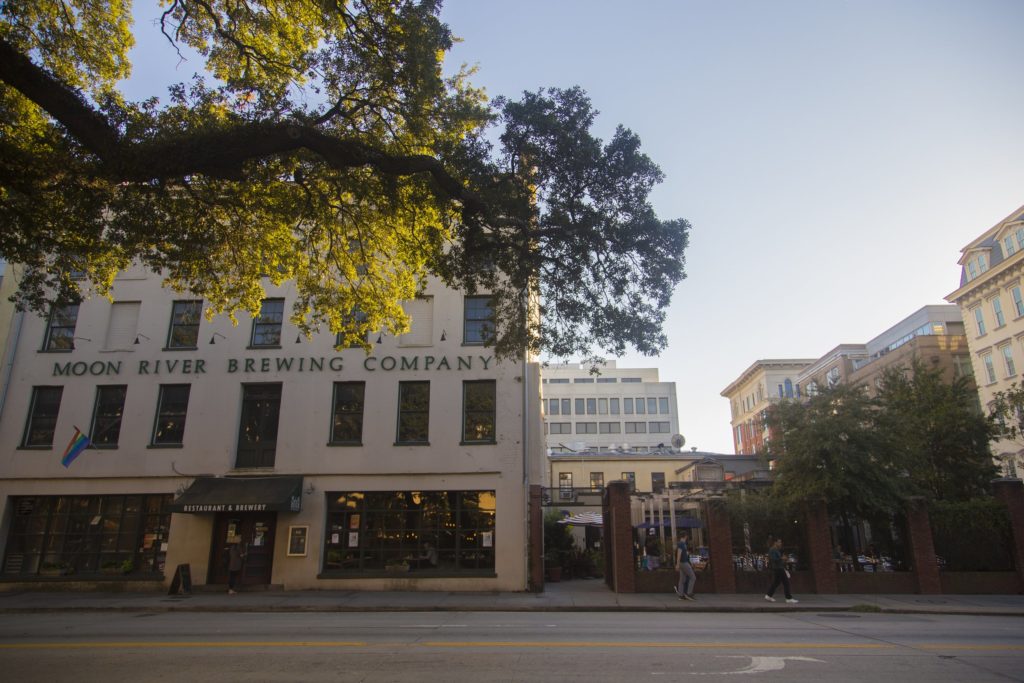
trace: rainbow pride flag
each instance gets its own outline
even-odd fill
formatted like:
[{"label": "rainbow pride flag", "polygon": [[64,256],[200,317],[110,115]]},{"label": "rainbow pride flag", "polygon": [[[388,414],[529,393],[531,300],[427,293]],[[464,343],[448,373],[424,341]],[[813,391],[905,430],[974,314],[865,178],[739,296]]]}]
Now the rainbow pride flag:
[{"label": "rainbow pride flag", "polygon": [[76,426],[75,431],[62,457],[61,464],[67,469],[80,453],[91,445],[91,441],[89,437],[81,432]]}]

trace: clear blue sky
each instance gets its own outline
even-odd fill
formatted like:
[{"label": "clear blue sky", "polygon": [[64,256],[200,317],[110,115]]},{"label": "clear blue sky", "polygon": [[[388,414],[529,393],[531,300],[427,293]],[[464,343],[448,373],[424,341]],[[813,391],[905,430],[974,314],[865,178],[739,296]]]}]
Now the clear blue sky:
[{"label": "clear blue sky", "polygon": [[[959,284],[957,261],[962,247],[1024,202],[1024,0],[898,1],[779,0],[759,1],[448,0],[442,16],[462,39],[448,61],[479,66],[475,82],[496,97],[544,87],[583,86],[601,113],[597,132],[606,139],[619,122],[635,131],[667,178],[652,197],[662,218],[684,217],[694,225],[686,257],[688,277],[677,289],[667,323],[670,346],[660,358],[626,356],[619,365],[659,368],[663,380],[677,382],[681,429],[690,447],[732,453],[728,403],[718,394],[757,358],[818,357],[840,343],[863,343],[924,305],[938,303]],[[138,27],[139,49],[154,58],[136,62],[133,93],[162,94],[167,79],[188,80],[192,64],[173,70],[174,59],[150,25]],[[153,11],[137,4],[140,21]]]},{"label": "clear blue sky", "polygon": [[693,224],[685,280],[676,291],[667,324],[670,346],[660,358],[626,356],[619,366],[659,367],[662,380],[676,382],[682,431],[690,447],[732,453],[728,404],[719,392],[759,358],[819,357],[840,343],[863,343],[924,305],[938,303],[959,285],[959,249],[1024,203],[1024,3],[1020,0],[837,1],[829,0],[607,2],[603,0],[447,0],[443,16],[462,41],[448,59],[479,65],[475,81],[493,95],[513,95],[540,87],[583,86],[601,113],[598,130],[606,139],[618,122],[634,130],[667,178],[652,197],[662,218],[684,217]]}]

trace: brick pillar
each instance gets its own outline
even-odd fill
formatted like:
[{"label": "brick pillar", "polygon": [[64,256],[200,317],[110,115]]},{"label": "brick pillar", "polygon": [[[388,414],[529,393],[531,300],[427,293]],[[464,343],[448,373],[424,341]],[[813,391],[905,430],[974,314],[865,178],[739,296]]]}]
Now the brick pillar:
[{"label": "brick pillar", "polygon": [[704,503],[705,517],[707,521],[709,552],[709,564],[716,593],[736,593],[736,585],[732,547],[732,531],[726,502],[724,498],[711,498]]},{"label": "brick pillar", "polygon": [[529,536],[528,590],[534,592],[542,592],[544,587],[543,532],[543,516],[542,503],[543,487],[539,485],[530,485],[528,506]]},{"label": "brick pillar", "polygon": [[1024,589],[1024,482],[1020,479],[997,479],[992,482],[994,496],[1006,505],[1011,526],[1013,547],[1012,549],[1014,562],[1021,586]]},{"label": "brick pillar", "polygon": [[934,547],[934,543],[930,520],[925,499],[921,497],[912,497],[907,502],[906,510],[907,524],[907,537],[910,547],[910,557],[917,580],[919,594],[942,594],[941,580]]},{"label": "brick pillar", "polygon": [[812,579],[815,592],[819,594],[838,594],[837,570],[833,559],[828,510],[824,500],[810,501],[804,507],[805,527],[809,569],[812,573]]},{"label": "brick pillar", "polygon": [[607,484],[603,521],[605,537],[607,564],[611,567],[611,581],[609,585],[615,593],[636,593],[635,568],[633,553],[633,532],[630,505],[630,489],[627,481],[614,481]]}]

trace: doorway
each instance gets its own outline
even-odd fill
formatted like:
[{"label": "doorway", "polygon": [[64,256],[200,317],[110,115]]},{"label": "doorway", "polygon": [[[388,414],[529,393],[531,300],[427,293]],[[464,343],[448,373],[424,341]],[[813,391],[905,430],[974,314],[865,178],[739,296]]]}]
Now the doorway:
[{"label": "doorway", "polygon": [[214,525],[208,583],[227,585],[229,576],[226,558],[230,545],[235,542],[243,543],[246,550],[246,557],[243,566],[240,582],[243,586],[267,585],[271,582],[276,522],[276,512],[259,512],[257,513],[218,513]]}]

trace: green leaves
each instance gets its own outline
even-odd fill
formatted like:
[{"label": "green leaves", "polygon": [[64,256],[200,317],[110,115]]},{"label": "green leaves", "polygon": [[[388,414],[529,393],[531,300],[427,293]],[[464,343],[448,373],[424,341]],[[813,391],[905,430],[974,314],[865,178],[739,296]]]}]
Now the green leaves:
[{"label": "green leaves", "polygon": [[835,509],[864,518],[898,509],[906,495],[921,495],[940,500],[965,500],[985,492],[994,472],[988,446],[990,435],[987,419],[977,410],[973,388],[962,378],[947,384],[939,371],[915,361],[909,368],[895,368],[885,371],[876,398],[868,396],[865,387],[842,384],[822,391],[805,402],[785,401],[773,405],[768,414],[768,427],[773,431],[768,454],[779,462],[775,491],[791,502],[823,497]]},{"label": "green leaves", "polygon": [[[53,299],[108,293],[116,271],[135,261],[163,274],[169,286],[205,298],[208,315],[258,310],[265,282],[295,281],[298,292],[290,319],[307,333],[325,327],[353,342],[370,330],[402,333],[409,324],[401,306],[434,275],[453,288],[494,294],[497,355],[508,358],[545,349],[560,357],[599,349],[620,355],[630,345],[651,354],[666,346],[662,325],[673,288],[681,281],[689,226],[684,220],[660,221],[647,198],[662,175],[631,132],[621,126],[607,144],[590,134],[597,113],[579,88],[525,93],[520,101],[498,100],[491,108],[463,71],[445,79],[441,67],[453,35],[438,17],[439,3],[428,0],[166,0],[159,39],[190,47],[202,54],[204,71],[187,84],[171,85],[166,101],[126,102],[115,86],[128,72],[130,6],[122,0],[23,0],[0,8],[0,222],[0,257],[27,266],[18,304],[40,311]],[[489,125],[503,126],[498,150],[489,143]],[[85,281],[69,279],[70,270],[85,271]]]}]

